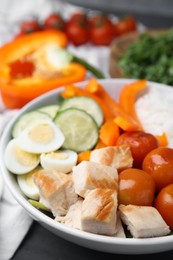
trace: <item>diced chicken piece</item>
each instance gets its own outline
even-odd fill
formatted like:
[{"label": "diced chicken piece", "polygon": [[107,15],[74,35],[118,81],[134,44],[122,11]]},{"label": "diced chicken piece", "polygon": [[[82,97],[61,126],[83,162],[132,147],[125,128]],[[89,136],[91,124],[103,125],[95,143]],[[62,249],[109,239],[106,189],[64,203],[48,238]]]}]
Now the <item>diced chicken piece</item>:
[{"label": "diced chicken piece", "polygon": [[109,166],[102,165],[94,162],[86,161],[82,161],[82,162],[78,164],[79,165],[73,167],[73,177],[75,192],[82,197],[85,197],[85,193],[89,190],[91,190],[97,188],[107,188],[116,190],[117,189],[118,181],[118,174],[116,169]]},{"label": "diced chicken piece", "polygon": [[133,163],[133,159],[130,148],[128,145],[121,145],[119,146],[111,146],[93,150],[90,155],[90,161],[102,164],[116,168],[119,171],[121,171],[127,168],[131,168]]},{"label": "diced chicken piece", "polygon": [[125,225],[127,225],[128,230],[129,230],[133,237],[137,238],[141,238],[158,237],[167,235],[171,232],[169,227],[163,219],[159,212],[158,213],[157,209],[151,206],[142,206],[128,205],[126,206],[121,204],[119,207],[120,215],[121,218]]},{"label": "diced chicken piece", "polygon": [[102,189],[98,188],[93,190],[88,191],[82,205],[81,218],[81,224],[82,230],[93,233],[98,234],[108,235],[112,235],[116,233],[117,205],[117,192],[116,190],[108,189]]},{"label": "diced chicken piece", "polygon": [[68,211],[66,216],[57,216],[55,220],[66,225],[70,227],[75,228],[80,230],[81,228],[81,211],[83,200],[84,199],[80,198],[72,205],[71,205]]},{"label": "diced chicken piece", "polygon": [[122,223],[120,216],[120,214],[118,210],[117,213],[117,217],[116,230],[116,234],[113,236],[118,237],[126,238],[124,237],[126,237]]},{"label": "diced chicken piece", "polygon": [[77,194],[75,193],[72,178],[72,176],[59,172],[55,170],[40,170],[34,174],[33,179],[39,190],[40,196],[40,202],[50,209],[55,217],[58,215],[66,215],[67,212],[70,206],[76,202],[78,198]]}]

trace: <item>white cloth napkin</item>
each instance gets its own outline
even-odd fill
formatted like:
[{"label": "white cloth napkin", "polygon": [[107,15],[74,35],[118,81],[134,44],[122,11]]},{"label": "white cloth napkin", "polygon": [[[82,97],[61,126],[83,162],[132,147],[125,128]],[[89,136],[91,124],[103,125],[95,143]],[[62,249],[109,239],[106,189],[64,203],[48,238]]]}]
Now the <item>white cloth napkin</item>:
[{"label": "white cloth napkin", "polygon": [[[0,260],[9,260],[14,254],[24,238],[28,231],[32,223],[32,219],[16,201],[11,194],[2,179],[2,175],[0,171]],[[11,39],[18,29],[18,23],[22,20],[28,16],[36,15],[40,20],[45,18],[47,15],[55,10],[59,11],[63,14],[65,18],[69,16],[72,12],[82,9],[71,5],[56,1],[42,0],[27,0],[23,1],[19,0],[7,0],[2,2],[0,8],[0,25],[0,45],[4,44]],[[109,49],[106,47],[98,47],[100,48],[93,47],[90,44],[76,48],[73,46],[69,46],[69,50],[74,54],[86,59],[90,63],[95,66],[99,68],[104,72],[107,77],[109,77],[108,71],[108,61]],[[6,125],[10,120],[17,112],[17,110],[6,110],[3,106],[1,98],[0,101],[0,136],[3,130]]]}]

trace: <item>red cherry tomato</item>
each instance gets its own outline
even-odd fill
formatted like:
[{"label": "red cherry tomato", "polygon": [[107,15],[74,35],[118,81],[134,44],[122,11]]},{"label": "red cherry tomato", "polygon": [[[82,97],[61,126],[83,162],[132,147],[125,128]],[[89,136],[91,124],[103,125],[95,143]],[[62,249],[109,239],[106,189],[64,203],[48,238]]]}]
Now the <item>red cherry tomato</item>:
[{"label": "red cherry tomato", "polygon": [[60,14],[54,13],[53,13],[49,15],[45,20],[43,24],[43,28],[46,29],[53,29],[51,28],[59,30],[64,31],[65,27],[65,21]]},{"label": "red cherry tomato", "polygon": [[86,14],[82,12],[76,12],[72,14],[69,20],[70,22],[74,21],[72,22],[83,23],[88,23],[88,18]]},{"label": "red cherry tomato", "polygon": [[141,168],[142,166],[142,162],[146,155],[152,150],[158,147],[158,142],[155,136],[152,135],[152,134],[141,131],[133,131],[131,132],[126,132],[120,135],[117,140],[116,145],[120,145],[125,144],[129,145],[131,149],[133,159],[134,159],[133,163],[133,167],[137,168]]},{"label": "red cherry tomato", "polygon": [[90,38],[92,43],[96,45],[109,45],[112,41],[114,37],[114,31],[112,23],[110,19],[106,16],[100,15],[99,15],[92,17],[92,19],[90,21]]},{"label": "red cherry tomato", "polygon": [[169,184],[171,185],[168,185],[162,189],[160,191],[156,197],[154,205],[161,215],[167,224],[168,225],[169,225],[171,230],[173,231],[173,184]]},{"label": "red cherry tomato", "polygon": [[164,147],[160,147],[158,148],[153,150],[149,153],[146,156],[143,161],[142,168],[145,171],[151,175],[155,181],[156,185],[156,190],[159,191],[166,186],[172,183],[173,183],[173,150],[172,148]]},{"label": "red cherry tomato", "polygon": [[19,60],[16,61],[10,65],[10,76],[13,78],[17,78],[15,79],[20,78],[31,77],[35,69],[35,67],[33,63],[29,61]]},{"label": "red cherry tomato", "polygon": [[21,33],[27,33],[25,34],[30,33],[37,31],[38,31],[42,28],[41,27],[38,21],[36,20],[26,20],[28,21],[23,21],[20,25],[20,29]]},{"label": "red cherry tomato", "polygon": [[136,17],[130,16],[126,16],[128,17],[125,17],[121,19],[117,22],[114,25],[115,35],[117,36],[122,35],[126,33],[132,32],[137,30],[137,22],[135,18]]},{"label": "red cherry tomato", "polygon": [[119,182],[118,189],[118,200],[119,204],[123,204],[126,205],[130,204],[142,206],[150,206],[153,204],[155,192],[155,184],[153,179],[149,174],[142,170],[133,168],[128,169],[124,170],[123,171],[119,173],[119,179],[118,184]]},{"label": "red cherry tomato", "polygon": [[67,23],[66,26],[66,34],[68,38],[74,45],[78,46],[86,43],[89,41],[89,37],[88,22],[87,17],[83,14],[76,14],[76,15],[71,17]]}]

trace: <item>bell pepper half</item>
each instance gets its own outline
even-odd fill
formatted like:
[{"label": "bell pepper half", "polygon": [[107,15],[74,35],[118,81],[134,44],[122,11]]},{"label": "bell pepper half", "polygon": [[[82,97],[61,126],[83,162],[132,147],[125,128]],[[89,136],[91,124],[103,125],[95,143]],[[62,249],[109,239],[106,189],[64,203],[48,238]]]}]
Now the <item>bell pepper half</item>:
[{"label": "bell pepper half", "polygon": [[63,32],[51,30],[53,31],[41,31],[21,36],[4,45],[0,49],[0,89],[3,102],[6,107],[11,109],[16,108],[20,108],[33,99],[42,94],[58,87],[80,81],[85,79],[87,70],[84,66],[76,62],[67,59],[69,58],[58,57],[57,52],[58,48],[66,48],[68,42],[66,36]]}]

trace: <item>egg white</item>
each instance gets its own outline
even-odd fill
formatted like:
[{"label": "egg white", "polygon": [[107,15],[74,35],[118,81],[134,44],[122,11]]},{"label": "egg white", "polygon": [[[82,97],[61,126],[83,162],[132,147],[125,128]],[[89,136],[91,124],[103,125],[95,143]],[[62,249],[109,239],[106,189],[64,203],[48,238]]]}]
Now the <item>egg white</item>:
[{"label": "egg white", "polygon": [[16,141],[19,147],[27,152],[39,154],[54,151],[60,148],[63,144],[65,139],[64,135],[58,126],[51,121],[47,121],[36,124],[32,125],[32,126],[25,129],[16,139]]},{"label": "egg white", "polygon": [[78,157],[76,152],[69,150],[59,150],[59,151],[48,153],[42,153],[40,157],[40,163],[43,168],[49,170],[57,170],[64,173],[68,173],[72,170],[73,166],[75,166],[77,162],[77,157]]},{"label": "egg white", "polygon": [[40,196],[39,194],[39,190],[35,183],[34,184],[33,178],[33,174],[42,169],[39,165],[38,167],[37,167],[33,170],[25,174],[19,175],[17,175],[17,179],[19,186],[22,191],[28,198],[36,200],[39,200]]},{"label": "egg white", "polygon": [[17,144],[16,139],[13,139],[9,141],[5,150],[4,158],[6,166],[8,170],[15,174],[23,174],[29,172],[38,166],[38,165],[40,161],[40,156],[36,154],[29,153],[25,151],[22,150]]}]

